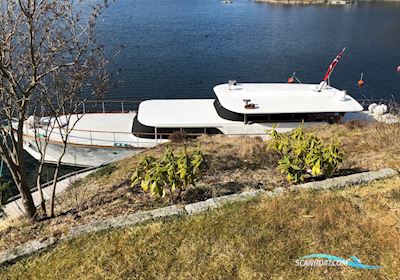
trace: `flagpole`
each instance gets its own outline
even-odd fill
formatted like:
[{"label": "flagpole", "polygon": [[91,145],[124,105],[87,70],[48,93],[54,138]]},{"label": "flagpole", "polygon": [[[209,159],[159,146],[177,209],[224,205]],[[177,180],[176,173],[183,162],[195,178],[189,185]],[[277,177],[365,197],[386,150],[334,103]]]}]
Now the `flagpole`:
[{"label": "flagpole", "polygon": [[[330,79],[330,77],[334,71],[338,62],[337,60],[337,62],[329,74],[328,79],[329,81]],[[340,56],[338,60],[340,59],[342,54],[343,54],[346,49],[347,48],[343,48],[343,49],[340,54]]]},{"label": "flagpole", "polygon": [[[343,48],[343,49],[339,54],[334,60],[335,61],[337,59],[336,65],[335,63],[333,67],[330,71],[326,79],[325,78],[319,90],[317,91],[320,92],[321,92],[323,88],[327,83],[328,80],[328,86],[330,86],[330,77],[333,72],[334,71],[339,60],[346,49],[347,48]],[[333,64],[331,62],[331,65],[329,67]],[[329,68],[328,69],[329,71]]]},{"label": "flagpole", "polygon": [[323,88],[326,84],[326,80],[324,80],[321,86],[318,91],[319,92],[321,92]]}]

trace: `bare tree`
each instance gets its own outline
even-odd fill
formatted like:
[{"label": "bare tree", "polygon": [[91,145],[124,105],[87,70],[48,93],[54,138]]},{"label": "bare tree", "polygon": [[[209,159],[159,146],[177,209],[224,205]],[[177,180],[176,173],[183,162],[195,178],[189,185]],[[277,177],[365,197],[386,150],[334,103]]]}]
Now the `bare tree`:
[{"label": "bare tree", "polygon": [[[107,81],[105,67],[108,61],[105,59],[103,47],[97,43],[95,36],[96,21],[101,12],[109,3],[105,0],[91,4],[95,1],[65,0],[20,0],[16,1],[0,0],[0,116],[1,120],[0,129],[0,151],[11,173],[21,195],[25,211],[29,218],[36,219],[36,209],[30,191],[24,159],[24,132],[29,115],[39,112],[50,116],[50,123],[47,128],[48,133],[53,133],[56,129],[62,136],[62,141],[66,146],[71,128],[69,121],[73,115],[78,113],[77,109],[80,103],[91,95],[101,93]],[[61,163],[63,152],[55,169],[58,170]],[[46,149],[40,149],[44,161]],[[56,171],[53,189],[58,175]],[[37,139],[39,144],[43,139]],[[43,135],[46,140],[48,135]]]},{"label": "bare tree", "polygon": [[[26,137],[30,137],[34,138],[35,151],[40,155],[39,160],[39,167],[36,176],[36,186],[39,192],[41,211],[44,216],[47,216],[46,201],[43,193],[41,180],[44,164],[46,163],[47,151],[50,142],[57,142],[51,144],[59,146],[60,150],[56,156],[52,152],[52,159],[56,158],[54,171],[51,188],[50,211],[50,217],[54,217],[56,188],[59,176],[60,169],[62,161],[67,149],[70,135],[78,122],[84,115],[84,111],[79,110],[86,99],[80,100],[78,95],[74,94],[76,91],[73,87],[70,94],[59,94],[69,89],[70,82],[68,85],[63,85],[60,90],[54,91],[52,95],[56,96],[57,104],[55,104],[49,99],[43,100],[38,103],[41,108],[46,107],[48,110],[41,110],[39,113],[36,107],[33,115],[28,118],[28,123],[25,124],[26,128]],[[43,96],[47,97],[50,95],[46,94]]]}]

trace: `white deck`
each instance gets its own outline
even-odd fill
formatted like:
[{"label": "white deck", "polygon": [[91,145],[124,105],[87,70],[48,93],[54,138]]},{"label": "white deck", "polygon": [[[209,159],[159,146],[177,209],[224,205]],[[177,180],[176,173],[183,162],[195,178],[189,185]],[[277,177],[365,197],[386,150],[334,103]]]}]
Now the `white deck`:
[{"label": "white deck", "polygon": [[[133,120],[137,113],[87,113],[77,122],[70,134],[68,143],[75,144],[93,146],[104,146],[113,147],[119,145],[127,145],[137,147],[150,147],[155,145],[151,139],[146,139],[135,137],[132,133]],[[50,135],[50,141],[61,142],[62,140],[59,129],[56,126]],[[33,137],[35,134],[35,130],[31,128],[25,127],[24,131],[26,135]],[[72,116],[69,123],[70,129],[76,121],[77,116]],[[43,128],[38,131],[39,134],[48,135],[45,125]]]},{"label": "white deck", "polygon": [[183,127],[181,128],[190,127],[213,127],[221,125],[227,125],[237,123],[237,122],[232,121],[221,118],[217,113],[214,106],[214,99],[178,99],[174,100],[147,100],[140,103],[138,112],[138,121],[144,125],[156,127]]},{"label": "white deck", "polygon": [[[111,113],[103,114],[85,114],[76,124],[69,137],[70,143],[89,145],[112,146],[116,143],[126,143],[128,144],[133,140],[131,132],[132,130],[133,120],[136,114],[132,113],[120,114],[122,113]],[[60,140],[59,131],[55,129],[51,138],[54,141]],[[70,127],[76,121],[76,117],[72,116],[70,123]]]},{"label": "white deck", "polygon": [[[350,112],[358,112],[363,110],[362,106],[348,94],[343,100],[343,92],[332,87],[324,87],[321,92],[315,90],[321,86],[314,84],[291,84],[277,83],[273,84],[249,83],[242,84],[238,84],[230,89],[228,84],[222,84],[214,87],[214,91],[223,107],[234,112],[244,114],[266,114],[289,113],[307,113]],[[246,109],[243,99],[249,99],[251,103],[255,104],[256,109]]]},{"label": "white deck", "polygon": [[[93,130],[102,131],[131,133],[132,130],[133,120],[137,113],[109,113],[105,114],[99,113],[89,113],[82,116],[82,119],[78,121],[75,127],[75,130]],[[76,116],[72,116],[71,123],[72,123],[76,120]]]}]

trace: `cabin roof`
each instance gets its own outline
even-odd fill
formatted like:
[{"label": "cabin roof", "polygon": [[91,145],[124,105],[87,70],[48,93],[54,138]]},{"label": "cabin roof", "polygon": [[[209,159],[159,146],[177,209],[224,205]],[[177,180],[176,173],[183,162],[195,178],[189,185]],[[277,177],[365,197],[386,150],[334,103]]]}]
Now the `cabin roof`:
[{"label": "cabin roof", "polygon": [[[214,87],[214,91],[219,100],[220,104],[225,108],[233,112],[244,114],[267,114],[290,113],[304,113],[355,112],[362,111],[363,107],[354,99],[348,95],[344,96],[344,92],[330,86],[326,86],[320,91],[316,91],[321,86],[318,84],[296,84],[274,83],[240,83],[229,88],[229,84],[222,84]],[[246,109],[244,100],[250,100],[250,103],[254,104],[256,108],[250,109]]]},{"label": "cabin roof", "polygon": [[180,99],[160,100],[154,99],[141,102],[139,106],[138,115],[138,121],[144,125],[156,127],[192,127],[212,127],[216,125],[227,124],[231,124],[235,122],[227,120],[220,117],[217,113],[214,106],[214,99]]}]

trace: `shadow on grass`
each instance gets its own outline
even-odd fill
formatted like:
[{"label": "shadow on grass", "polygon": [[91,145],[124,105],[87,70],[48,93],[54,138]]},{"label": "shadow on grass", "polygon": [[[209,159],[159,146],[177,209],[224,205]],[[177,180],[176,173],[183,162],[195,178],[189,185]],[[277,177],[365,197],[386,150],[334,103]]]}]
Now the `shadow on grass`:
[{"label": "shadow on grass", "polygon": [[110,175],[116,170],[117,170],[117,166],[114,164],[109,164],[92,173],[87,176],[87,178],[96,178],[105,176]]},{"label": "shadow on grass", "polygon": [[206,186],[200,186],[193,188],[191,188],[184,192],[182,196],[181,202],[186,203],[194,203],[199,201],[203,201],[210,198],[216,197],[233,194],[241,192],[246,186],[242,184],[235,182],[227,182],[225,183],[208,185]]},{"label": "shadow on grass", "polygon": [[339,171],[334,174],[330,176],[323,176],[323,175],[315,177],[310,176],[310,177],[305,178],[304,184],[305,183],[311,182],[322,181],[328,179],[351,175],[355,174],[370,171],[365,169],[359,168],[346,168],[344,169],[340,169]]}]

